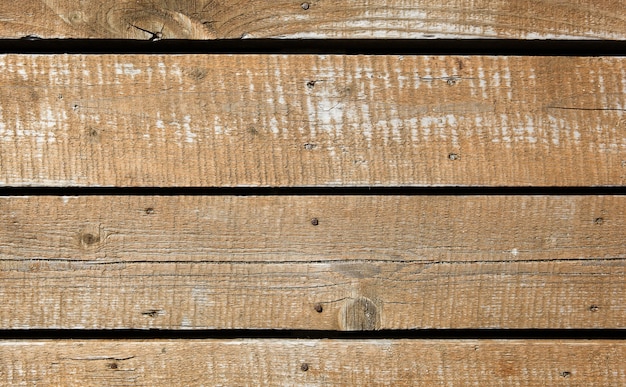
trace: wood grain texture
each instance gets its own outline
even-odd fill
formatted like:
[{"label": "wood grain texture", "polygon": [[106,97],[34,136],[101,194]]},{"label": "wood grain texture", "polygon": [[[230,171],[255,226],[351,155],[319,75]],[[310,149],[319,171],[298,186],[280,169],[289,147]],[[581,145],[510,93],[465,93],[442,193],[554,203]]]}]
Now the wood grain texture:
[{"label": "wood grain texture", "polygon": [[120,0],[103,2],[95,0],[26,0],[18,3],[5,1],[0,5],[0,37],[18,38],[31,35],[47,38],[215,39],[230,38],[503,38],[530,39],[626,39],[626,13],[620,0],[583,0],[574,2],[539,0],[458,0],[454,2],[418,0],[346,0],[338,1],[316,0],[309,1],[293,0],[264,1],[260,0],[233,1],[195,0]]},{"label": "wood grain texture", "polygon": [[499,386],[505,385],[528,386],[618,386],[626,384],[626,345],[623,341],[521,340],[374,340],[240,340],[231,340],[73,341],[5,341],[0,343],[0,382],[6,385],[69,386],[169,386],[173,385],[252,386]]},{"label": "wood grain texture", "polygon": [[495,186],[589,186],[626,184],[626,58],[514,57],[195,55],[2,55],[0,61],[0,182],[4,186],[419,186],[448,185]]},{"label": "wood grain texture", "polygon": [[415,196],[277,196],[255,197],[219,196],[143,197],[82,196],[78,197],[0,197],[0,329],[60,328],[71,329],[161,328],[170,329],[299,329],[354,330],[430,328],[624,328],[626,319],[626,247],[624,243],[626,196],[495,196],[465,197]]}]

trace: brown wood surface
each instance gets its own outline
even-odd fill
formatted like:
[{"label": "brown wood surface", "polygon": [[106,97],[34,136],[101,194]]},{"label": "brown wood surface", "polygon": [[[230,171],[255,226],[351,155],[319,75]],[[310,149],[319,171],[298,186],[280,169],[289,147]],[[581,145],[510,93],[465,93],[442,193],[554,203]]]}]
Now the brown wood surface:
[{"label": "brown wood surface", "polygon": [[428,328],[624,328],[626,319],[626,247],[624,243],[626,196],[320,196],[275,196],[253,197],[225,196],[82,196],[78,197],[5,197],[0,199],[0,329],[58,328],[71,329],[163,328],[168,329],[298,329],[353,330]]},{"label": "brown wood surface", "polygon": [[422,186],[445,185],[495,186],[589,186],[626,184],[626,58],[538,57],[380,56],[174,55],[4,55],[0,57],[0,186]]},{"label": "brown wood surface", "polygon": [[5,385],[70,386],[201,386],[365,386],[501,386],[505,385],[528,386],[620,386],[626,384],[626,343],[621,341],[524,340],[249,340],[198,340],[104,341],[100,340],[50,341],[0,341],[0,382]]},{"label": "brown wood surface", "polygon": [[144,39],[299,38],[495,38],[540,39],[626,39],[626,11],[622,0],[549,1],[545,0],[465,0],[452,2],[441,0],[386,0],[382,1],[354,0],[329,1],[325,0],[281,0],[275,1],[253,0],[224,1],[202,0],[122,0],[110,1],[88,0],[24,0],[19,2],[5,1],[0,2],[0,37],[19,38],[32,35],[44,38],[119,38]]}]

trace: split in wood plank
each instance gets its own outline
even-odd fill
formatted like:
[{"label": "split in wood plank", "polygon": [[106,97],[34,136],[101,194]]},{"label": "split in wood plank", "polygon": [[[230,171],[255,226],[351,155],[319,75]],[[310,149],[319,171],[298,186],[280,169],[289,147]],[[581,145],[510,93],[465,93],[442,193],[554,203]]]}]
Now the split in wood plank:
[{"label": "split in wood plank", "polygon": [[0,383],[7,385],[37,385],[90,386],[113,385],[169,386],[175,385],[282,386],[422,386],[478,385],[486,387],[508,385],[537,386],[554,385],[603,386],[618,386],[626,384],[626,342],[619,341],[528,340],[239,340],[161,340],[139,341],[126,340],[108,341],[99,340],[47,341],[0,341]]},{"label": "split in wood plank", "polygon": [[626,185],[626,58],[406,56],[152,55],[1,55],[0,64],[0,186],[458,186],[611,186]]},{"label": "split in wood plank", "polygon": [[357,0],[323,1],[282,0],[272,1],[255,0],[235,1],[188,0],[120,0],[103,2],[98,0],[26,0],[19,2],[0,2],[0,38],[20,38],[26,36],[53,38],[177,39],[270,38],[406,38],[415,39],[454,38],[577,39],[626,39],[626,12],[623,2],[616,0],[543,1],[481,0],[463,0],[452,3],[442,0],[393,0],[375,1]]},{"label": "split in wood plank", "polygon": [[626,319],[626,249],[624,243],[626,196],[483,196],[477,197],[397,196],[251,197],[223,196],[140,197],[85,196],[77,197],[0,197],[0,276],[0,329],[115,329],[138,328],[186,329],[299,329],[348,330],[442,328],[624,328]]}]

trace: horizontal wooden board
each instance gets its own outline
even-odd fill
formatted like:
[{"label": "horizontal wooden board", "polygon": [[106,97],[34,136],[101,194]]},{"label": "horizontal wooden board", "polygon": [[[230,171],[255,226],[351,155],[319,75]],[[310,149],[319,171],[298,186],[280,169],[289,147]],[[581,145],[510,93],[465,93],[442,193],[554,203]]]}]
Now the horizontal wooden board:
[{"label": "horizontal wooden board", "polygon": [[259,0],[218,1],[206,0],[120,0],[103,2],[95,0],[26,0],[19,2],[3,1],[0,5],[0,37],[18,38],[31,35],[46,38],[111,38],[152,39],[292,38],[482,38],[551,39],[625,39],[626,35],[624,4],[618,0],[599,0],[559,1],[464,0],[452,2],[441,0],[382,0],[378,1],[356,0],[329,1],[325,0],[280,0],[271,2]]},{"label": "horizontal wooden board", "polygon": [[111,341],[96,340],[52,341],[0,341],[0,382],[5,385],[122,386],[169,386],[173,385],[254,386],[498,386],[506,385],[527,386],[618,386],[626,384],[626,342],[619,341],[532,340],[249,340],[162,340],[140,341],[125,340]]},{"label": "horizontal wooden board", "polygon": [[73,329],[163,328],[168,329],[303,329],[356,330],[437,328],[626,328],[626,246],[624,242],[626,196],[321,196],[276,196],[254,197],[222,196],[84,196],[76,197],[0,197],[0,329],[62,328]]},{"label": "horizontal wooden board", "polygon": [[589,186],[626,184],[626,58],[537,57],[379,56],[173,55],[1,55],[0,64],[0,186],[422,186],[445,185],[495,186]]}]

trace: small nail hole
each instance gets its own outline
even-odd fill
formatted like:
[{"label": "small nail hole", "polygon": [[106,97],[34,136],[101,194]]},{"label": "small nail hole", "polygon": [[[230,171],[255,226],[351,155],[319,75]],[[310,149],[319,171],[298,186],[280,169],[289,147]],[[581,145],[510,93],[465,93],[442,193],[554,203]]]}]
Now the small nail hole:
[{"label": "small nail hole", "polygon": [[322,313],[323,311],[323,307],[320,303],[316,303],[318,304],[315,304],[314,308],[317,313]]},{"label": "small nail hole", "polygon": [[589,307],[589,311],[593,312],[597,312],[599,309],[600,308],[596,305],[592,305]]},{"label": "small nail hole", "polygon": [[460,159],[460,155],[455,153],[450,153],[448,156],[449,159],[453,161],[459,160]]},{"label": "small nail hole", "polygon": [[304,10],[308,10],[310,8],[310,4],[307,2],[305,2],[301,4],[301,8]]},{"label": "small nail hole", "polygon": [[302,363],[300,367],[301,371],[306,372],[309,370],[309,365],[306,363]]},{"label": "small nail hole", "polygon": [[312,220],[311,218],[311,224],[314,226],[318,226],[319,224],[319,220],[317,218],[313,218]]},{"label": "small nail hole", "polygon": [[306,85],[309,89],[313,89],[315,87],[316,81],[312,80],[310,81],[308,81]]},{"label": "small nail hole", "polygon": [[149,215],[154,214],[154,208],[150,207],[144,210],[145,214]]},{"label": "small nail hole", "polygon": [[604,220],[602,217],[597,217],[599,218],[595,218],[594,221],[595,224],[599,225],[603,224]]}]

